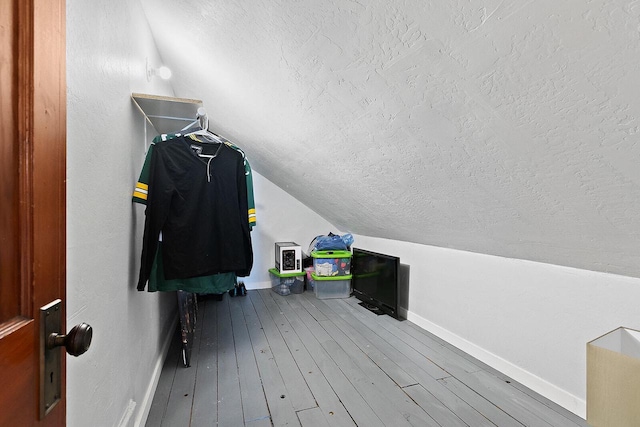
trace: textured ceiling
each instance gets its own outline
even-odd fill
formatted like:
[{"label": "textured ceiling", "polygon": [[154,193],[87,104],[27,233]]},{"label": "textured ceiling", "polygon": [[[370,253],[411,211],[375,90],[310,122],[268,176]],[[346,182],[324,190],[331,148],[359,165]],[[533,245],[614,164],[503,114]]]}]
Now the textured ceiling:
[{"label": "textured ceiling", "polygon": [[164,62],[173,70],[176,96],[202,99],[210,117],[211,128],[244,148],[255,170],[347,232],[640,277],[640,2],[600,0],[484,1],[317,1],[313,0],[249,1],[141,0]]}]

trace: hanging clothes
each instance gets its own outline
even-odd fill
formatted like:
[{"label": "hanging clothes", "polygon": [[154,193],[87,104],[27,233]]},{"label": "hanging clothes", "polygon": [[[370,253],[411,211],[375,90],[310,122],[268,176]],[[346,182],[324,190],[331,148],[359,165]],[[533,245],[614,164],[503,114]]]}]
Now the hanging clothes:
[{"label": "hanging clothes", "polygon": [[[148,191],[149,175],[149,167],[151,159],[151,154],[153,149],[153,145],[159,142],[176,138],[182,136],[179,132],[172,134],[165,134],[157,135],[153,140],[147,152],[142,170],[140,176],[133,193],[133,200],[134,202],[146,205]],[[227,139],[221,136],[216,135],[220,140],[231,148],[237,151],[242,155],[246,181],[249,225],[251,231],[257,224],[257,217],[256,213],[254,195],[252,175],[252,170],[248,159],[243,150]],[[199,142],[196,136],[190,135],[188,137],[197,142]]]},{"label": "hanging clothes", "polygon": [[[148,183],[138,182],[134,195],[134,201],[147,204],[141,268],[138,284],[138,290],[143,290],[150,277],[159,245],[158,239],[162,230],[162,241],[161,248],[165,280],[184,279],[224,273],[233,273],[240,277],[249,275],[253,262],[251,243],[245,156],[239,151],[226,144],[203,143],[192,137],[181,135],[170,139],[155,142],[150,149],[143,169],[148,171]],[[141,172],[141,181],[145,180]]]},{"label": "hanging clothes", "polygon": [[[234,289],[237,284],[237,276],[233,273],[222,273],[211,275],[191,278],[167,280],[164,276],[164,268],[162,260],[161,249],[162,243],[160,238],[158,247],[150,275],[147,288],[148,292],[165,291],[182,291],[203,294],[221,294],[230,290]],[[149,174],[153,145],[159,141],[168,139],[166,135],[158,135],[154,139],[147,152],[141,173],[133,192],[132,201],[136,203],[146,205],[148,192]],[[253,197],[253,189],[251,189],[251,197]],[[171,139],[177,136],[172,134]]]},{"label": "hanging clothes", "polygon": [[245,172],[245,176],[247,188],[248,210],[249,226],[251,230],[257,223],[254,197],[253,188],[252,171],[248,160],[243,150],[225,138],[218,136],[224,144],[237,151],[242,155]]},{"label": "hanging clothes", "polygon": [[164,277],[164,264],[162,258],[162,241],[159,241],[155,259],[153,264],[148,282],[147,290],[150,292],[163,291],[181,291],[199,294],[222,294],[235,288],[238,283],[236,274],[232,272],[180,279],[175,279],[169,280]]},{"label": "hanging clothes", "polygon": [[[235,288],[238,283],[235,273],[222,273],[190,278],[165,280],[161,252],[161,243],[160,241],[147,286],[148,292],[165,291],[174,291],[178,290],[201,294],[221,294]],[[155,136],[148,150],[145,159],[138,181],[135,186],[131,200],[136,203],[146,205],[147,201],[151,159],[153,147],[156,143],[182,136],[177,132],[176,134],[163,134]],[[247,190],[247,196],[249,225],[250,231],[256,224],[256,215],[251,167],[245,153],[238,147],[225,138],[218,136],[218,138],[230,147],[241,153],[243,157]],[[194,135],[188,135],[192,140],[199,141]]]}]

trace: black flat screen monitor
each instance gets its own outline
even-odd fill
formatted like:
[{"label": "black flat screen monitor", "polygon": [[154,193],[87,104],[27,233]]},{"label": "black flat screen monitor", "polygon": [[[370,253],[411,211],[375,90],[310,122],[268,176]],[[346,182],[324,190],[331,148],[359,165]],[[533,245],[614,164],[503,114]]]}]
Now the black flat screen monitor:
[{"label": "black flat screen monitor", "polygon": [[351,267],[353,296],[362,301],[361,305],[377,314],[386,314],[399,320],[398,307],[398,290],[400,258],[393,256],[357,248],[353,248],[352,263]]}]

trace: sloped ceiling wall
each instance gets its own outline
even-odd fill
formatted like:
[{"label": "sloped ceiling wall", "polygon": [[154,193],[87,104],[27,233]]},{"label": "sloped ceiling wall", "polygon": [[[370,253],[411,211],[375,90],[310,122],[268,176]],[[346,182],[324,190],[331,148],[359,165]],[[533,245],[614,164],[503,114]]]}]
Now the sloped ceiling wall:
[{"label": "sloped ceiling wall", "polygon": [[360,234],[640,277],[640,2],[600,0],[474,1],[302,0],[263,1],[141,0],[163,60],[174,71],[173,84],[177,96],[202,99],[211,119],[210,128],[245,148],[254,169],[339,227]]}]

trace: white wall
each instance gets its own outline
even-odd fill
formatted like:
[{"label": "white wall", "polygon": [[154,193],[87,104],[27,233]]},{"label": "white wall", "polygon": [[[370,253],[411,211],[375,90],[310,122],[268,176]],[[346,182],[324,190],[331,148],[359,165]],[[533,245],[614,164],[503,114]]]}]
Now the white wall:
[{"label": "white wall", "polygon": [[640,277],[640,168],[636,167],[640,152],[640,85],[638,61],[640,54],[640,10],[636,2],[603,0],[475,1],[304,0],[262,1],[140,0],[154,26],[158,47],[177,74],[175,89],[184,96],[194,95],[206,102],[221,132],[255,154],[254,168],[334,224],[359,234]]},{"label": "white wall", "polygon": [[163,352],[163,345],[175,315],[175,296],[137,292],[135,288],[139,265],[141,235],[144,225],[143,210],[132,205],[131,194],[144,158],[145,124],[130,98],[131,91],[173,95],[171,87],[157,80],[147,82],[145,71],[145,58],[157,64],[160,60],[145,19],[137,1],[117,0],[108,2],[93,0],[69,0],[67,4],[67,74],[68,96],[67,188],[67,321],[69,326],[82,322],[90,323],[95,333],[89,352],[78,358],[67,358],[67,425],[71,427],[131,425],[145,415],[144,410],[153,392],[152,380]]},{"label": "white wall", "polygon": [[356,235],[354,246],[399,256],[402,263],[410,266],[408,319],[579,415],[585,418],[586,380],[586,343],[619,326],[640,328],[637,303],[640,299],[640,279],[519,260]]},{"label": "white wall", "polygon": [[[131,194],[144,160],[145,143],[155,135],[155,131],[145,125],[141,115],[130,99],[131,92],[174,96],[170,85],[157,79],[147,81],[145,72],[146,58],[155,65],[162,63],[138,1],[117,0],[110,2],[91,0],[70,0],[67,5],[67,58],[68,112],[67,175],[67,322],[69,326],[82,322],[88,322],[95,331],[90,350],[80,358],[68,358],[67,381],[67,425],[71,427],[144,425],[175,320],[175,294],[137,292],[136,288],[144,223],[144,207],[131,203]],[[254,183],[258,225],[252,233],[255,261],[252,275],[245,280],[248,288],[270,287],[268,271],[273,265],[273,242],[293,240],[306,247],[313,237],[336,229],[285,192],[256,173]]]},{"label": "white wall", "polygon": [[[161,63],[138,1],[118,0],[110,2],[69,0],[67,4],[68,86],[68,156],[67,309],[69,326],[84,321],[94,326],[94,341],[87,355],[68,359],[68,425],[133,425],[144,420],[162,358],[164,340],[172,323],[175,303],[171,295],[135,292],[143,221],[142,209],[131,204],[131,191],[142,164],[145,140],[150,138],[129,97],[132,91],[172,95],[171,87],[156,80],[148,83],[145,77],[145,59]],[[637,305],[640,295],[640,280],[632,278],[356,235],[356,246],[399,255],[403,263],[411,266],[408,318],[584,417],[586,342],[618,326],[638,328]],[[252,275],[245,280],[248,288],[270,287],[267,271],[273,264],[273,242],[294,240],[305,248],[316,235],[340,231],[284,191],[256,173],[254,178],[258,225],[252,233],[255,260]],[[384,230],[394,227],[382,220],[371,224]],[[300,177],[290,173],[287,179],[295,180]]]},{"label": "white wall", "polygon": [[297,242],[302,248],[303,252],[308,252],[308,248],[311,242],[316,236],[330,232],[342,234],[337,228],[284,191],[254,171],[253,175],[257,217],[257,225],[252,232],[252,241],[254,253],[254,264],[251,275],[244,280],[248,289],[267,288],[271,286],[268,270],[274,267],[275,257],[274,246],[275,242]]}]

